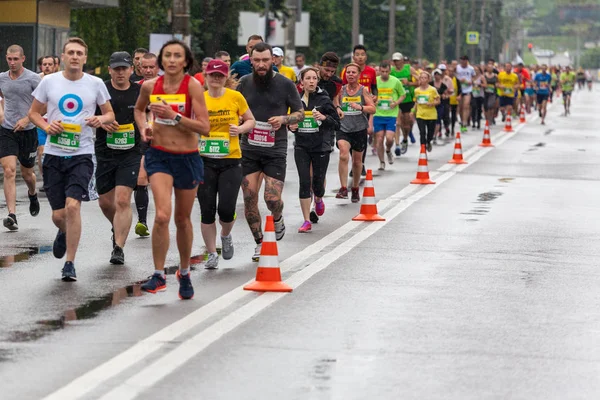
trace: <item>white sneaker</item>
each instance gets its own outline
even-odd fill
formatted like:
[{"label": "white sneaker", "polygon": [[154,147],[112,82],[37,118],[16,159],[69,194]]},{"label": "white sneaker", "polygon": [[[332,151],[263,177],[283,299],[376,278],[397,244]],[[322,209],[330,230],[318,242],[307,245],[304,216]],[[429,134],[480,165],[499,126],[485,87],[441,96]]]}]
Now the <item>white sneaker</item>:
[{"label": "white sneaker", "polygon": [[254,256],[253,254],[252,259],[253,262],[257,262],[259,261],[262,247],[262,243],[256,245]]},{"label": "white sneaker", "polygon": [[283,217],[282,215],[279,221],[274,221],[275,228],[276,238],[277,241],[281,240],[284,237],[285,233],[285,226]]},{"label": "white sneaker", "polygon": [[208,253],[208,258],[206,262],[205,263],[205,269],[217,269],[218,267],[219,258],[218,253]]},{"label": "white sneaker", "polygon": [[386,152],[388,160],[388,162],[390,165],[394,163],[394,158],[392,153],[391,150]]},{"label": "white sneaker", "polygon": [[221,236],[222,248],[222,255],[223,259],[228,260],[232,258],[234,254],[234,248],[231,234],[225,237]]},{"label": "white sneaker", "polygon": [[380,165],[378,169],[378,170],[382,171],[385,170],[385,163],[384,161],[380,161]]}]

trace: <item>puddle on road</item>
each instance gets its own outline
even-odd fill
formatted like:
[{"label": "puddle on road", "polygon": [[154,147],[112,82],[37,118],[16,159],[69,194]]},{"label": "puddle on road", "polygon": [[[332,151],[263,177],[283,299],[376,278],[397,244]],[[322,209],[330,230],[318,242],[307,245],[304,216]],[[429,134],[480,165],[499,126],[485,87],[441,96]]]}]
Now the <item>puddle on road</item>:
[{"label": "puddle on road", "polygon": [[[490,211],[491,207],[490,203],[495,200],[503,194],[502,192],[494,191],[490,191],[479,194],[477,199],[474,203],[476,206],[467,212],[462,212],[461,215],[477,216],[481,216],[486,214]],[[478,219],[473,218],[465,219],[471,222],[478,221]],[[504,179],[513,179],[511,178],[501,178]]]},{"label": "puddle on road", "polygon": [[36,246],[16,248],[15,250],[20,250],[18,253],[10,255],[0,256],[0,268],[7,268],[12,267],[14,263],[16,263],[28,260],[34,256],[34,255],[47,253],[52,251],[52,245],[47,245],[36,247]]},{"label": "puddle on road", "polygon": [[555,129],[549,129],[545,131],[544,135],[547,135],[551,134],[554,130]]}]

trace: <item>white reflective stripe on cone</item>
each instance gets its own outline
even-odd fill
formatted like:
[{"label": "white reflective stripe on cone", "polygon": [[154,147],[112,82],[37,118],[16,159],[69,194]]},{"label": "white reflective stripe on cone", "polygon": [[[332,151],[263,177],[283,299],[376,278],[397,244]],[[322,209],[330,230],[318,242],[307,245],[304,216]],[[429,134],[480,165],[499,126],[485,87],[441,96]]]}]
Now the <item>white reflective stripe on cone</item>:
[{"label": "white reflective stripe on cone", "polygon": [[263,239],[263,243],[266,242],[276,242],[276,236],[275,232],[267,231],[265,231],[264,234]]},{"label": "white reflective stripe on cone", "polygon": [[278,256],[265,255],[261,255],[259,260],[258,267],[267,268],[279,268]]},{"label": "white reflective stripe on cone", "polygon": [[454,154],[458,154],[462,155],[462,150],[460,148],[456,148],[458,149],[455,149]]},{"label": "white reflective stripe on cone", "polygon": [[365,185],[365,187],[373,187],[373,181],[371,180],[366,180]]},{"label": "white reflective stripe on cone", "polygon": [[418,166],[418,168],[417,172],[429,172],[427,166]]},{"label": "white reflective stripe on cone", "polygon": [[362,198],[364,199],[363,200],[362,204],[371,205],[372,205],[376,204],[376,200],[375,197],[367,196]]}]

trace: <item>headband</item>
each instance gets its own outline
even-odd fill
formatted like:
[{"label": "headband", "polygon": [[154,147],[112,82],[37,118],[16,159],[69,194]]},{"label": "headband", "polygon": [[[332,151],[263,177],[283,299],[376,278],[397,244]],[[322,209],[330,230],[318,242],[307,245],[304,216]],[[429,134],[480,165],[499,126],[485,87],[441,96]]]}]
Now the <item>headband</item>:
[{"label": "headband", "polygon": [[336,68],[338,67],[339,63],[338,63],[331,61],[326,60],[321,62],[321,66],[325,67],[329,67]]}]

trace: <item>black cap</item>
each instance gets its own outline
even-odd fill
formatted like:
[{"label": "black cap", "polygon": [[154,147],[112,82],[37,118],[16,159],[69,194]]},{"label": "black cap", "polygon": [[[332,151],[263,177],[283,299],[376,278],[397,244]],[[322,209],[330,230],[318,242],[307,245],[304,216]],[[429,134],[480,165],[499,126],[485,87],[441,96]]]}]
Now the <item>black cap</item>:
[{"label": "black cap", "polygon": [[109,64],[109,68],[125,67],[129,67],[133,66],[132,58],[129,53],[123,51],[113,53],[110,57]]}]

